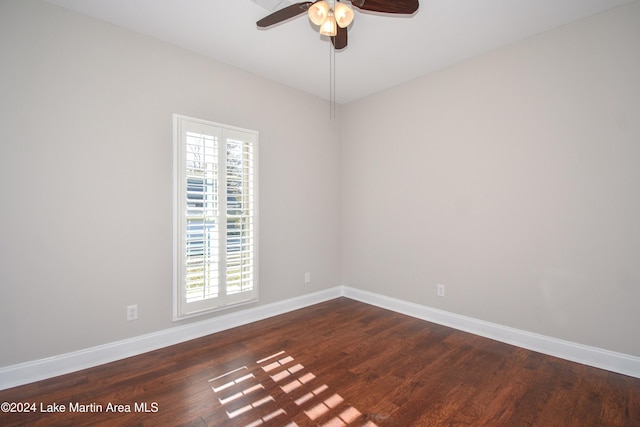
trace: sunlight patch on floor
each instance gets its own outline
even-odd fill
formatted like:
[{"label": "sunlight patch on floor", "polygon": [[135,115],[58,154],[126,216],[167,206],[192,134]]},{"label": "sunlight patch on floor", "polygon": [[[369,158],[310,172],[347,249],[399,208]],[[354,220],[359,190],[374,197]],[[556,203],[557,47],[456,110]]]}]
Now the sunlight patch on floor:
[{"label": "sunlight patch on floor", "polygon": [[331,391],[329,386],[321,382],[317,377],[284,351],[280,351],[258,360],[253,364],[243,366],[225,373],[209,380],[212,389],[229,418],[240,425],[256,427],[280,418],[280,425],[287,427],[298,426],[295,419],[305,424],[303,417],[322,427],[334,427],[353,426],[378,427],[375,423],[365,419],[360,411],[346,403],[344,398],[337,393]]}]

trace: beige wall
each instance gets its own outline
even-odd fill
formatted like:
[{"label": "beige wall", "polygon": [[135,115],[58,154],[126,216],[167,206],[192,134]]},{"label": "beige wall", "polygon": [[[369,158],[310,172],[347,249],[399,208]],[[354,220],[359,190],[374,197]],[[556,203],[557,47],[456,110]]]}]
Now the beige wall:
[{"label": "beige wall", "polygon": [[[557,29],[430,75],[413,82],[346,106],[342,115],[343,167],[343,280],[346,285],[549,336],[640,356],[637,327],[640,323],[640,61],[640,1],[627,6]],[[436,297],[436,283],[446,284],[446,297]]]},{"label": "beige wall", "polygon": [[[260,305],[339,285],[339,146],[334,123],[330,121],[327,102],[146,37],[46,4],[29,0],[1,0],[0,9],[0,217],[0,366],[38,359],[169,328],[185,322],[172,323],[172,113],[178,113],[260,131]],[[125,313],[126,305],[139,304],[139,320],[127,323]],[[304,285],[304,272],[312,272],[312,283]],[[311,127],[321,130],[308,134]]]},{"label": "beige wall", "polygon": [[[0,1],[0,201],[0,367],[77,350],[172,327],[171,314],[172,141],[171,114],[178,113],[260,131],[260,305],[342,284],[534,332],[640,356],[635,325],[640,324],[640,226],[640,171],[640,2],[532,38],[344,107],[340,129],[329,119],[327,102],[140,35],[33,0]],[[125,322],[125,306],[138,303],[140,320]],[[446,298],[435,297],[435,283],[446,284]],[[312,271],[312,284],[303,284],[305,271]]]}]

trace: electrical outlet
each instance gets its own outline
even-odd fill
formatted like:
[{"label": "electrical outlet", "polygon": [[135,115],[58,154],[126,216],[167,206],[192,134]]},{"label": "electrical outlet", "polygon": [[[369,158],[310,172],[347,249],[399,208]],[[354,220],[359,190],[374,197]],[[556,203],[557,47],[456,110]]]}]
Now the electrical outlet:
[{"label": "electrical outlet", "polygon": [[437,284],[436,290],[437,292],[437,296],[440,297],[444,297],[445,295],[445,285],[441,284]]},{"label": "electrical outlet", "polygon": [[311,274],[312,273],[309,272],[305,273],[304,279],[305,283],[310,283],[311,281]]},{"label": "electrical outlet", "polygon": [[138,317],[138,306],[136,305],[129,305],[131,306],[127,306],[126,310],[127,320],[128,321],[136,320]]}]

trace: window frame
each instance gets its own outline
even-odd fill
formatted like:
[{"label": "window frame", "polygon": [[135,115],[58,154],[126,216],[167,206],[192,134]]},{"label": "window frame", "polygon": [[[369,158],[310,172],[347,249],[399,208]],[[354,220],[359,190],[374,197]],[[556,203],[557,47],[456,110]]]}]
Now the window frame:
[{"label": "window frame", "polygon": [[[258,132],[174,113],[173,118],[173,320],[176,321],[258,301],[259,267],[258,257],[259,251],[258,237],[259,233],[258,227],[259,169]],[[218,140],[217,177],[215,185],[218,189],[216,203],[218,214],[214,217],[217,221],[218,248],[217,259],[208,264],[216,264],[218,273],[223,271],[218,278],[218,293],[215,297],[202,298],[195,302],[187,302],[186,260],[190,257],[187,253],[188,216],[187,211],[190,186],[197,185],[190,181],[187,171],[187,132],[198,132]],[[228,148],[241,141],[241,159],[250,163],[250,171],[246,182],[242,179],[242,186],[251,185],[248,208],[242,204],[243,208],[249,209],[250,214],[243,218],[249,221],[250,250],[247,257],[250,262],[250,288],[234,293],[227,293],[229,285],[227,278],[229,264],[227,258],[230,252],[229,235],[233,241],[234,250],[242,250],[244,246],[243,234],[239,239],[240,245],[239,249],[235,249],[235,229],[230,228],[227,223],[228,218],[237,216],[237,210],[232,207],[228,209],[230,182],[227,178],[230,162],[226,160]],[[241,254],[240,273],[242,275],[245,260]],[[202,232],[204,248],[205,229],[203,224]],[[244,153],[247,146],[250,154]]]}]

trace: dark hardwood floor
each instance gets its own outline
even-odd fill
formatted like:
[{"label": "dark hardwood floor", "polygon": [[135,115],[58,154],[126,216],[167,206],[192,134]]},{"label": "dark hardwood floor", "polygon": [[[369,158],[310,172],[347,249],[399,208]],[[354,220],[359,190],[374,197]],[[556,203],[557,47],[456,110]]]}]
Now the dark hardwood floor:
[{"label": "dark hardwood floor", "polygon": [[15,406],[36,403],[35,412],[0,413],[0,425],[57,426],[77,425],[136,426],[412,426],[640,426],[640,379],[629,377],[547,356],[416,319],[344,298],[340,298],[290,313],[120,361],[0,392],[0,402],[16,402]]}]

